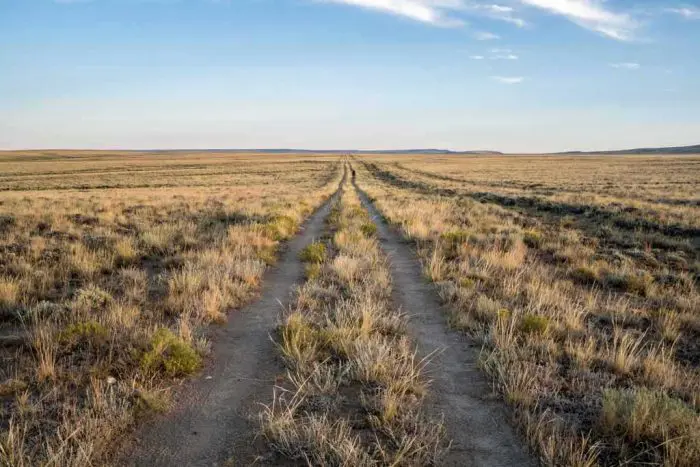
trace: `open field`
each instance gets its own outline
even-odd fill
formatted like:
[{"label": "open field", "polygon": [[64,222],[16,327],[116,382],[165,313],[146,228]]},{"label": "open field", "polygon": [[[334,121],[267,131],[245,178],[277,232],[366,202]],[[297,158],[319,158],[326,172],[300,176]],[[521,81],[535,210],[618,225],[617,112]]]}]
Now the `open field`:
[{"label": "open field", "polygon": [[450,311],[450,322],[483,344],[482,366],[494,379],[531,445],[547,465],[615,465],[619,463],[689,466],[700,464],[700,291],[698,281],[700,274],[700,157],[392,157],[357,158],[358,183],[371,196],[384,215],[415,243],[427,277],[434,281]]},{"label": "open field", "polygon": [[642,465],[697,466],[700,458],[700,156],[546,156],[254,154],[31,151],[0,156],[0,465],[225,465],[456,465]]},{"label": "open field", "polygon": [[177,379],[196,371],[210,347],[202,327],[208,323],[224,321],[229,310],[238,308],[254,296],[266,266],[275,262],[278,243],[295,234],[303,219],[336,188],[341,175],[340,164],[331,158],[264,156],[228,155],[158,155],[130,153],[126,154],[32,155],[0,155],[0,291],[0,465],[84,465],[97,462],[106,446],[141,414],[168,407],[169,388]]}]

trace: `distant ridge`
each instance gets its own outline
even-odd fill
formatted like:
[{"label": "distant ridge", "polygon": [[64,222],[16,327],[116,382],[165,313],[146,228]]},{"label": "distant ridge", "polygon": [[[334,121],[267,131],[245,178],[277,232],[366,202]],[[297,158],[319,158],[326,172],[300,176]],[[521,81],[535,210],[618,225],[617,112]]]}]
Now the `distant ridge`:
[{"label": "distant ridge", "polygon": [[162,150],[145,150],[141,152],[161,152],[165,153],[188,152],[220,152],[249,153],[271,153],[275,154],[294,153],[353,154],[446,154],[487,154],[498,155],[504,153],[497,151],[483,150],[461,151],[456,151],[444,149],[435,149],[431,148],[423,149],[404,149],[382,150],[365,150],[343,149],[320,149],[316,150],[306,149],[280,148],[275,148],[271,149],[204,149],[198,150],[184,149]]},{"label": "distant ridge", "polygon": [[690,146],[662,147],[650,148],[641,148],[621,150],[605,151],[571,151],[556,153],[554,154],[565,154],[569,155],[582,154],[642,154],[640,155],[649,154],[700,154],[700,145],[692,145]]}]

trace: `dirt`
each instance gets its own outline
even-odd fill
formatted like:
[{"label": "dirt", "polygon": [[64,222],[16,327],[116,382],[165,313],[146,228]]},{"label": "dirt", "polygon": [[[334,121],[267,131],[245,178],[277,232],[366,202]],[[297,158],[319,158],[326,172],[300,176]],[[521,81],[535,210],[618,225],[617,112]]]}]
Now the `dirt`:
[{"label": "dirt", "polygon": [[466,336],[449,329],[440,299],[433,285],[427,282],[422,273],[422,267],[410,245],[384,221],[381,215],[353,179],[364,206],[369,212],[377,226],[382,248],[389,259],[394,287],[392,295],[397,305],[409,315],[409,333],[416,339],[419,355],[424,356],[438,350],[427,368],[428,376],[432,381],[429,393],[428,410],[436,416],[443,416],[448,437],[452,439],[452,445],[442,465],[451,466],[522,466],[537,465],[511,426],[504,406],[494,393],[492,387],[478,366],[480,347]]},{"label": "dirt", "polygon": [[210,336],[213,346],[209,362],[201,376],[188,382],[179,390],[172,410],[144,424],[135,434],[132,441],[116,463],[129,466],[194,466],[249,465],[255,461],[256,449],[256,434],[259,430],[255,416],[259,411],[258,403],[270,400],[277,378],[284,373],[284,367],[270,334],[275,328],[279,314],[291,297],[294,286],[303,281],[304,269],[298,257],[302,248],[319,237],[333,201],[338,195],[338,191],[304,223],[300,234],[289,241],[277,264],[268,270],[263,279],[263,285],[259,299],[231,315],[227,323]]}]

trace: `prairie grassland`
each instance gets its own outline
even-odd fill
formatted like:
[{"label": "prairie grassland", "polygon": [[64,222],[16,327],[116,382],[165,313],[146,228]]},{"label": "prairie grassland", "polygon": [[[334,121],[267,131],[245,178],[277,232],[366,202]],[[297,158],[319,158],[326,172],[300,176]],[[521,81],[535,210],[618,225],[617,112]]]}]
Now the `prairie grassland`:
[{"label": "prairie grassland", "polygon": [[0,160],[0,257],[0,465],[99,465],[114,439],[142,415],[167,408],[170,389],[180,379],[197,370],[208,350],[204,325],[225,320],[227,311],[241,306],[255,294],[267,264],[274,263],[279,242],[294,234],[304,218],[336,189],[343,172],[337,158],[277,156],[186,154],[56,154],[55,153],[1,154]]},{"label": "prairie grassland", "polygon": [[412,343],[405,333],[406,319],[391,303],[391,279],[387,264],[375,237],[375,226],[361,205],[354,188],[348,188],[329,216],[329,236],[308,246],[301,257],[307,264],[307,280],[298,290],[296,302],[283,317],[279,332],[279,347],[288,367],[287,381],[275,389],[274,402],[260,413],[263,434],[276,455],[314,465],[351,466],[389,465],[435,465],[444,449],[444,429],[440,422],[428,419],[420,406],[428,389],[423,373],[425,362],[417,357]]},{"label": "prairie grassland", "polygon": [[389,221],[399,226],[406,237],[414,241],[427,277],[434,281],[450,310],[450,322],[483,343],[482,363],[513,410],[515,420],[545,465],[622,465],[700,466],[700,261],[700,157],[423,157],[361,157],[354,162],[359,182]]}]

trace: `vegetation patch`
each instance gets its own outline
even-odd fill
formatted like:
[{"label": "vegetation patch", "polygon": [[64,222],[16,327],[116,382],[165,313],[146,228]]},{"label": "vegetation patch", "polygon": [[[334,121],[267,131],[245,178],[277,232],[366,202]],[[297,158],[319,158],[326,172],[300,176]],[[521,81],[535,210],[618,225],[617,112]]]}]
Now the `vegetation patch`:
[{"label": "vegetation patch", "polygon": [[326,245],[323,242],[317,241],[308,245],[301,251],[300,255],[300,259],[305,262],[314,264],[318,264],[322,263],[326,259],[327,251]]},{"label": "vegetation patch", "polygon": [[150,350],[144,353],[141,359],[141,366],[145,372],[162,372],[171,377],[179,377],[186,376],[196,371],[201,365],[201,357],[194,348],[175,335],[170,330],[163,328],[159,328],[153,335],[150,342]]}]

